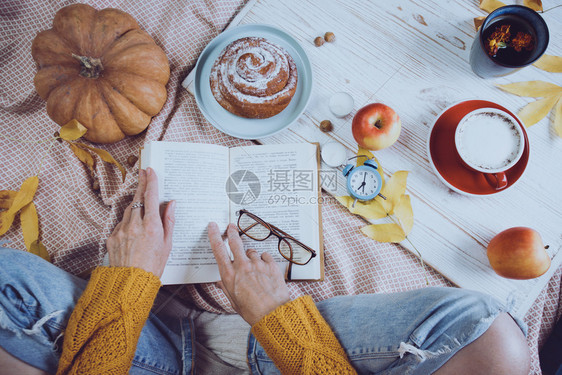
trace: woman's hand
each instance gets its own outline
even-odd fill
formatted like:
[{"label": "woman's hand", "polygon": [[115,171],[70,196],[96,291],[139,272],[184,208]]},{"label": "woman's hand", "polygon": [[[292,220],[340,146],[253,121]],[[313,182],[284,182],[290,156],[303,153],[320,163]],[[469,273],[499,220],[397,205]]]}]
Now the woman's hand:
[{"label": "woman's hand", "polygon": [[[139,181],[138,188],[132,202],[125,210],[122,221],[116,226],[106,243],[109,256],[109,262],[111,266],[130,267],[137,267],[152,273],[160,278],[162,274],[172,247],[172,236],[174,225],[174,214],[175,202],[171,201],[167,205],[161,218],[159,209],[157,176],[152,168],[145,170],[139,170]],[[132,204],[136,202],[144,203],[144,207],[132,208]]]},{"label": "woman's hand", "polygon": [[252,326],[269,313],[290,300],[289,290],[286,285],[283,274],[269,253],[264,253],[260,256],[254,248],[244,251],[244,247],[235,225],[230,224],[227,229],[227,234],[230,248],[233,254],[234,260],[230,260],[218,227],[216,223],[210,223],[208,227],[209,240],[219,267],[221,278],[219,286],[225,293],[235,310]]}]

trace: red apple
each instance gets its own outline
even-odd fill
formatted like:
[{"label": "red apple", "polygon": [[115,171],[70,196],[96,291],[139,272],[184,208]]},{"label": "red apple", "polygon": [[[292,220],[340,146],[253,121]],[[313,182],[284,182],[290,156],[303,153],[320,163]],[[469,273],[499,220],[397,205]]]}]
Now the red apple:
[{"label": "red apple", "polygon": [[491,266],[498,275],[508,278],[515,279],[528,279],[535,278],[542,275],[549,269],[551,262],[550,258],[546,251],[539,233],[531,228],[523,227],[514,227],[503,231],[496,235],[490,242],[487,248],[487,255]]},{"label": "red apple", "polygon": [[355,115],[352,122],[352,132],[355,139],[360,146],[369,150],[380,150],[390,146],[398,139],[401,129],[401,122],[399,117],[395,111],[387,105],[380,103],[373,103],[365,106],[358,111]]}]

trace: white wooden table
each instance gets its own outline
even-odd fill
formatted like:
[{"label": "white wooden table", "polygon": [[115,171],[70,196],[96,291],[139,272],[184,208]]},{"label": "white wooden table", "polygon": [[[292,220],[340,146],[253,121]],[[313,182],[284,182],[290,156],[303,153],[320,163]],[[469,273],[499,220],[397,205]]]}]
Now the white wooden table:
[{"label": "white wooden table", "polygon": [[[346,146],[351,157],[358,147],[351,133],[351,121],[355,112],[368,103],[383,102],[396,110],[402,119],[402,132],[396,145],[375,153],[388,176],[398,170],[409,170],[408,189],[414,210],[415,224],[409,238],[421,252],[424,260],[457,285],[490,293],[504,300],[513,295],[516,299],[516,314],[523,316],[562,261],[562,140],[556,136],[550,125],[550,116],[528,129],[531,153],[526,171],[514,187],[493,196],[471,197],[458,194],[444,185],[433,172],[428,160],[427,143],[430,130],[439,113],[452,104],[467,99],[489,100],[516,112],[531,100],[502,92],[493,84],[535,80],[543,80],[562,85],[562,74],[548,73],[531,66],[504,78],[492,80],[481,79],[472,72],[468,63],[470,47],[475,34],[472,18],[487,14],[478,8],[478,1],[454,0],[337,1],[329,0],[260,0],[249,2],[230,25],[254,23],[273,25],[286,31],[302,45],[311,61],[315,77],[313,96],[304,114],[288,129],[275,136],[259,140],[263,144],[308,141],[323,144],[335,140]],[[486,245],[495,234],[512,226],[527,226],[536,229],[541,235],[553,258],[552,266],[543,277],[526,281],[507,280],[496,275],[489,265],[486,255]],[[543,14],[551,33],[548,54],[562,56],[562,8],[557,8]],[[335,118],[328,108],[329,96],[338,91],[348,92],[355,100],[354,112],[344,118]],[[337,41],[316,48],[312,40],[328,31],[334,32]],[[330,119],[336,128],[330,133],[320,132],[319,123],[326,119]],[[347,195],[341,177],[336,195]],[[556,2],[544,0],[546,10]],[[406,241],[403,246],[411,248]]]}]

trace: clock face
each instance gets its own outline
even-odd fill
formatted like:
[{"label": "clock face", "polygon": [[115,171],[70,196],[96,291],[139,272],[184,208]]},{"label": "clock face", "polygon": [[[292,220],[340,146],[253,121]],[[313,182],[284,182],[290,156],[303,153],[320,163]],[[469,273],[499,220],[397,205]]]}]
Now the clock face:
[{"label": "clock face", "polygon": [[349,188],[352,194],[358,198],[371,199],[379,193],[381,188],[380,183],[380,177],[376,171],[371,168],[357,168],[350,173],[353,173],[349,177]]}]

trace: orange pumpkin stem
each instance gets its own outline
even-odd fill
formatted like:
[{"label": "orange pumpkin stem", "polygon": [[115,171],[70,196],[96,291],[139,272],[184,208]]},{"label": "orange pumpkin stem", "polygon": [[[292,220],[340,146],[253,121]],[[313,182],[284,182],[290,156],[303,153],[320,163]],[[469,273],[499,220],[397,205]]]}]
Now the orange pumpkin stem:
[{"label": "orange pumpkin stem", "polygon": [[86,78],[98,78],[103,70],[103,66],[101,62],[101,59],[97,58],[90,57],[84,56],[79,56],[75,54],[72,54],[72,57],[80,61],[81,68],[80,75]]}]

